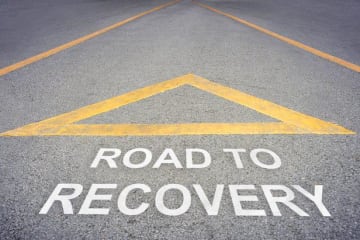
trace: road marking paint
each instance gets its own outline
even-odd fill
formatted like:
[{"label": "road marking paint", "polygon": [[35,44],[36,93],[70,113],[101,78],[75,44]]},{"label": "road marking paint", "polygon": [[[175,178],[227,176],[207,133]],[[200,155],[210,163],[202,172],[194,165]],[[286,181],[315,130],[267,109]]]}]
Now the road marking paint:
[{"label": "road marking paint", "polygon": [[0,76],[2,76],[31,64],[58,53],[62,51],[77,45],[91,39],[103,34],[114,29],[124,25],[128,23],[138,19],[144,16],[174,4],[178,3],[181,0],[175,0],[161,5],[146,11],[138,14],[119,22],[104,28],[92,33],[79,38],[49,50],[16,63],[0,69]]},{"label": "road marking paint", "polygon": [[360,72],[360,66],[337,57],[309,46],[302,43],[286,37],[259,26],[243,19],[237,17],[225,12],[221,11],[217,9],[201,3],[192,1],[197,5],[219,14],[227,17],[242,24],[266,34],[284,42],[288,43],[290,45],[297,47],[315,55],[335,63],[352,70],[356,72]]},{"label": "road marking paint", "polygon": [[[341,126],[312,117],[236,90],[210,81],[201,77],[191,74],[182,76],[139,89],[116,97],[83,107],[76,110],[5,132],[0,134],[0,136],[55,136],[59,135],[78,136],[149,136],[172,135],[211,135],[220,134],[224,135],[237,134],[355,134],[355,133]],[[185,85],[189,85],[217,96],[247,107],[280,121],[272,123],[193,123],[169,124],[76,124],[76,122],[98,115],[173,89],[180,87]]]}]

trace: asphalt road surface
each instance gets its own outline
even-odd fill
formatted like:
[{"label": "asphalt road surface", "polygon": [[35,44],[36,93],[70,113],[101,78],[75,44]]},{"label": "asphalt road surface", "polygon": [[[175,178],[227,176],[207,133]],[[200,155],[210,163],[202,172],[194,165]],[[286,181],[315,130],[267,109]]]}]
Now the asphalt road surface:
[{"label": "asphalt road surface", "polygon": [[[191,84],[165,91],[163,85],[156,85],[157,92],[146,98],[141,96],[151,90],[137,92],[123,99],[133,102],[101,112],[100,106],[92,107],[89,115],[84,111],[56,121],[59,130],[31,129],[22,136],[7,134],[0,135],[0,239],[360,239],[360,148],[359,144],[360,120],[360,1],[324,0],[314,1],[259,0],[199,1],[206,5],[297,42],[290,44],[190,1],[181,1],[165,6],[167,0],[108,0],[48,1],[0,0],[0,134],[149,86],[186,75],[183,79],[208,79],[203,90]],[[171,217],[159,211],[155,198],[159,189],[169,184],[178,184],[187,188],[191,195],[191,204],[185,213]],[[331,127],[319,133],[312,124],[305,134],[295,127],[276,133],[258,133],[259,126],[274,126],[284,122],[302,126],[303,120],[291,120],[294,111],[329,122],[349,131],[338,133]],[[46,214],[38,214],[58,184],[80,184],[83,188],[82,193],[71,201],[74,214],[65,214],[60,202],[55,202]],[[310,216],[303,216],[288,205],[277,203],[282,216],[276,216],[263,190],[262,185],[281,185],[295,193],[293,202]],[[115,189],[99,189],[97,195],[112,194],[112,200],[94,200],[90,207],[110,209],[107,215],[78,214],[92,184],[117,184]],[[125,187],[136,183],[149,185],[151,192],[131,191],[126,202],[131,209],[143,203],[149,203],[148,208],[140,214],[131,216],[120,211],[117,203],[119,195]],[[258,196],[256,201],[234,199],[246,209],[264,210],[266,216],[237,216],[228,185],[253,185],[254,189],[239,190],[237,194]],[[124,153],[136,148],[147,148],[153,155],[151,163],[143,168],[134,169],[126,167],[123,162]],[[269,149],[281,158],[281,166],[275,169],[266,169],[255,164],[249,154],[254,149]],[[211,203],[218,183],[225,186],[217,214],[209,216],[192,184],[199,184]],[[186,149],[205,149],[211,156],[211,165],[198,169],[186,168]],[[105,159],[95,168],[90,167],[100,148],[120,148],[123,154],[116,160],[118,168],[110,168]],[[313,195],[315,186],[323,186],[322,202],[331,216],[325,216],[310,199],[291,186],[298,185]],[[153,165],[166,148],[172,148],[183,168],[166,163],[155,169]],[[184,203],[179,191],[171,190],[163,197],[164,205],[175,210]],[[144,12],[142,16],[79,43],[75,40]],[[247,149],[241,156],[244,168],[237,168],[231,153],[224,153],[222,149]],[[234,133],[235,123],[256,123],[246,134]],[[21,63],[25,60],[67,43],[73,44],[57,52]],[[80,133],[67,134],[62,126],[73,123],[84,126]],[[299,42],[343,61],[329,60],[317,52],[304,50]],[[218,97],[206,90],[215,84],[213,88],[220,91],[224,85],[229,96]],[[90,131],[112,133],[117,130],[113,126],[125,126],[123,134],[98,136]],[[278,115],[280,110],[272,105],[264,110],[264,100],[292,110]],[[263,153],[257,156],[264,164],[271,165],[271,155]],[[138,164],[144,159],[144,154],[135,153],[131,159]],[[248,93],[242,105],[230,99]],[[184,123],[199,127],[192,135]],[[61,194],[68,195],[75,190],[64,188]],[[284,196],[284,191],[274,191],[274,197]],[[251,107],[255,100],[251,96],[259,100],[258,107]],[[117,101],[113,100],[102,105],[108,106]],[[201,162],[198,152],[193,158]],[[223,128],[210,123],[223,123]],[[130,123],[138,127],[130,131]],[[151,12],[144,11],[163,6]]]}]

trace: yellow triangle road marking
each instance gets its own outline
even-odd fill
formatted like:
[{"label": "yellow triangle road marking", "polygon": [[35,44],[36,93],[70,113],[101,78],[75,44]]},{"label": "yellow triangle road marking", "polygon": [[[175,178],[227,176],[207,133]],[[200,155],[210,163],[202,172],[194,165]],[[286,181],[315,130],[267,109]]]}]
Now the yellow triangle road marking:
[{"label": "yellow triangle road marking", "polygon": [[[183,76],[149,86],[103,101],[66,113],[38,122],[34,123],[12,130],[0,134],[0,136],[56,136],[60,135],[75,136],[144,136],[167,135],[212,135],[217,134],[221,135],[238,134],[355,134],[355,133],[338,125],[315,118],[292,110],[273,103],[244,93],[239,91],[216,83],[192,74],[188,74]],[[281,122],[251,123],[192,123],[170,124],[76,124],[76,122],[104,113],[158,94],[163,92],[177,88],[184,85],[190,85],[199,89],[241,105],[250,108],[263,114],[279,120]]]}]

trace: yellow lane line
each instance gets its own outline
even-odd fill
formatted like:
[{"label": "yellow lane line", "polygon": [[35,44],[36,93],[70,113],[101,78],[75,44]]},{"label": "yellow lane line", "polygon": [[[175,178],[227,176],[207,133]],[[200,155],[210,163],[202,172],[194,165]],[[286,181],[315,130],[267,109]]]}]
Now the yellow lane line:
[{"label": "yellow lane line", "polygon": [[[74,123],[112,110],[116,109],[129,104],[133,103],[169,90],[174,89],[187,83],[192,76],[188,74],[184,76],[176,78],[162,82],[149,86],[118,96],[96,103],[88,105],[79,109],[50,118],[41,122],[41,124],[51,125],[66,124]],[[36,122],[35,125],[39,125]]]},{"label": "yellow lane line", "polygon": [[[1,134],[1,136],[75,136],[156,136],[179,135],[231,135],[235,134],[239,135],[258,134],[315,134],[308,131],[294,126],[283,123],[181,123],[179,124],[98,124],[80,124],[58,125],[47,125],[38,130],[32,129],[23,129],[15,131],[11,131]],[[323,134],[331,134],[333,133],[325,132]]]},{"label": "yellow lane line", "polygon": [[[226,135],[231,134],[355,134],[355,133],[336,124],[324,121],[308,115],[303,114],[276,104],[219,84],[193,74],[188,74],[173,79],[158,83],[115,97],[93,104],[38,122],[34,123],[12,130],[0,134],[0,136],[54,136],[58,135],[85,136],[139,136],[162,135],[205,135],[222,134]],[[225,123],[190,123],[168,124],[82,124],[77,122],[121,107],[182,86],[189,85],[217,96],[252,109],[280,121],[281,122]]]},{"label": "yellow lane line", "polygon": [[190,84],[193,86],[217,96],[252,109],[263,114],[279,120],[290,125],[296,126],[299,128],[307,129],[307,131],[311,131],[313,133],[334,133],[351,134],[352,132],[342,127],[332,123],[324,121],[314,117],[300,113],[295,111],[271,102],[239,91],[219,84],[208,80],[199,76],[194,76],[194,81]]},{"label": "yellow lane line", "polygon": [[138,19],[146,15],[175,4],[181,0],[175,0],[161,5],[133,16],[124,20],[104,28],[92,33],[79,38],[49,50],[16,63],[0,69],[0,76],[2,76],[16,70],[24,67],[28,65],[53,55],[84,42],[100,35]]},{"label": "yellow lane line", "polygon": [[243,19],[237,17],[225,12],[221,11],[217,9],[201,3],[192,1],[197,5],[219,14],[227,17],[233,20],[264,33],[277,39],[304,50],[315,55],[335,63],[352,70],[356,72],[360,72],[360,66],[337,57],[304,44],[295,40],[286,37],[259,26]]}]

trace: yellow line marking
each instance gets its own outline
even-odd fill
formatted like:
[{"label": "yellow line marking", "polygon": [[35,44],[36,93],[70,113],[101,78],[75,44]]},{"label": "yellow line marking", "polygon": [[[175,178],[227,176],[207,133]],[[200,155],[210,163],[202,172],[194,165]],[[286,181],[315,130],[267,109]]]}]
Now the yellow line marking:
[{"label": "yellow line marking", "polygon": [[84,42],[91,39],[103,34],[114,29],[124,25],[128,23],[138,19],[144,16],[174,4],[178,3],[181,0],[176,0],[156,7],[138,14],[119,22],[104,28],[92,33],[79,38],[49,50],[16,63],[0,69],[0,76],[2,76],[16,70],[24,67],[28,65],[53,55]]},{"label": "yellow line marking", "polygon": [[264,33],[277,39],[304,50],[315,55],[325,59],[332,62],[336,63],[342,66],[352,70],[356,72],[360,72],[360,66],[337,57],[309,46],[302,43],[286,37],[279,34],[266,29],[250,22],[232,15],[228,13],[221,11],[217,9],[201,3],[193,1],[196,5],[200,6],[214,12],[227,17],[233,20]]},{"label": "yellow line marking", "polygon": [[[182,76],[139,89],[116,97],[83,107],[76,110],[5,132],[0,134],[0,136],[55,136],[59,135],[76,136],[149,136],[172,135],[206,135],[221,134],[225,135],[234,134],[355,134],[355,133],[341,126],[312,117],[292,110],[273,103],[216,83],[192,74]],[[189,85],[217,96],[247,107],[281,121],[273,123],[192,123],[170,124],[76,124],[76,122],[98,115],[167,91],[180,87],[185,85]]]}]

